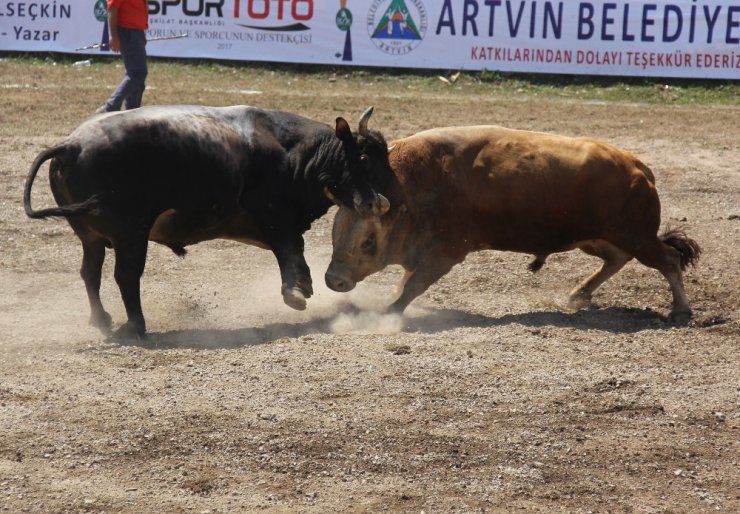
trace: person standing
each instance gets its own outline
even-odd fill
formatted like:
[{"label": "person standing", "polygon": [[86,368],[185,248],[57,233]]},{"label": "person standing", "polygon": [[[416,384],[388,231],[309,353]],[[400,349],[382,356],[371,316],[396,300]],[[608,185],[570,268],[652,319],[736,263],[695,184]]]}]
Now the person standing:
[{"label": "person standing", "polygon": [[146,0],[107,0],[109,15],[108,20],[110,32],[109,48],[115,52],[120,52],[123,59],[125,70],[125,76],[114,92],[97,112],[121,111],[122,105],[126,109],[140,108],[145,87],[145,81],[148,73],[146,47],[146,31],[148,27],[148,8]]}]

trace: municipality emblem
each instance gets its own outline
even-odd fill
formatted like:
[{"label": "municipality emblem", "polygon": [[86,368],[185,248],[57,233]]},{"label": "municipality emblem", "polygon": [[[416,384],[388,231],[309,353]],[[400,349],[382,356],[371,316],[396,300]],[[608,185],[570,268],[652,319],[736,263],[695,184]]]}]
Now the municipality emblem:
[{"label": "municipality emblem", "polygon": [[415,49],[423,40],[427,27],[427,11],[421,0],[375,0],[372,4],[368,13],[367,25],[371,39],[378,48],[391,55],[404,55]]}]

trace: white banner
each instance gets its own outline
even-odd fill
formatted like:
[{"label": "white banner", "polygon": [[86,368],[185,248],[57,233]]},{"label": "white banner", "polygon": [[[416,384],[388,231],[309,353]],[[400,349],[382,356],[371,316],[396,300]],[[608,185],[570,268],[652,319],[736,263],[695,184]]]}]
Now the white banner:
[{"label": "white banner", "polygon": [[[188,34],[187,38],[157,41],[148,45],[148,54],[155,56],[186,57],[342,65],[577,74],[740,79],[740,0],[625,0],[599,1],[507,0],[149,0],[150,24],[148,38],[163,38]],[[0,0],[0,50],[69,52],[92,43],[107,43],[108,34],[104,0]],[[90,50],[77,53],[97,53],[101,50]]]}]

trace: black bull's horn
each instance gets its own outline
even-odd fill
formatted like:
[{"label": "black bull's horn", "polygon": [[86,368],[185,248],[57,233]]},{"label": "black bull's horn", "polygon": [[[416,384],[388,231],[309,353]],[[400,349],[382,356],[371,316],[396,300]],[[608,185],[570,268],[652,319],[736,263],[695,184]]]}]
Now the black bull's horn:
[{"label": "black bull's horn", "polygon": [[377,195],[377,199],[376,203],[374,207],[374,213],[378,216],[382,216],[390,210],[390,203],[388,199],[383,195],[378,193]]},{"label": "black bull's horn", "polygon": [[[363,203],[359,197],[359,194],[355,199],[355,209],[362,215],[372,214],[378,216],[382,216],[390,210],[390,202],[386,197],[378,193],[374,193],[375,196],[372,208],[370,212],[363,208]],[[336,205],[340,206],[342,205],[328,187],[324,187],[325,196]]]},{"label": "black bull's horn", "polygon": [[[373,206],[372,212],[374,215],[381,216],[390,210],[390,203],[386,197],[379,193],[375,193],[376,197]],[[359,125],[359,134],[364,137],[368,137],[369,133],[367,125],[375,107],[369,106],[363,113],[360,118]]]},{"label": "black bull's horn", "polygon": [[[367,209],[367,206],[359,194],[355,194],[354,206],[358,213],[364,216],[371,214],[381,216],[389,211],[390,207],[390,202],[386,197],[378,193],[374,193],[374,197],[371,209]],[[359,134],[364,137],[369,136],[369,131],[367,127],[368,122],[373,112],[374,107],[370,105],[363,113],[360,118],[359,125]],[[337,205],[342,205],[328,187],[324,187],[325,196],[331,201]]]},{"label": "black bull's horn", "polygon": [[371,205],[370,203],[364,201],[359,193],[356,193],[354,197],[354,205],[355,209],[361,216],[366,217],[372,215],[381,216],[390,210],[390,202],[386,197],[373,191],[373,197]]},{"label": "black bull's horn", "polygon": [[363,112],[360,118],[359,125],[359,134],[364,137],[368,137],[369,133],[367,126],[368,121],[372,114],[375,107],[371,106]]},{"label": "black bull's horn", "polygon": [[341,205],[337,198],[333,195],[328,187],[324,187],[324,191],[325,195],[330,201],[336,205]]}]

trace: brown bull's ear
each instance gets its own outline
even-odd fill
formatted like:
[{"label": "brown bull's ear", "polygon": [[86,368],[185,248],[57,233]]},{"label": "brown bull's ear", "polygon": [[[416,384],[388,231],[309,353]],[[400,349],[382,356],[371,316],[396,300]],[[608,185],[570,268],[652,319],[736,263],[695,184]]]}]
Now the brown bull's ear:
[{"label": "brown bull's ear", "polygon": [[401,204],[396,210],[394,216],[393,214],[393,219],[397,221],[404,217],[407,213],[408,212],[408,208],[406,204]]},{"label": "brown bull's ear", "polygon": [[351,129],[347,121],[341,117],[336,118],[336,128],[335,132],[337,137],[342,141],[348,144],[354,142],[352,134]]}]

